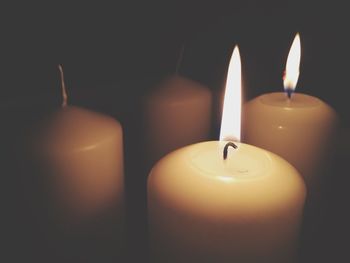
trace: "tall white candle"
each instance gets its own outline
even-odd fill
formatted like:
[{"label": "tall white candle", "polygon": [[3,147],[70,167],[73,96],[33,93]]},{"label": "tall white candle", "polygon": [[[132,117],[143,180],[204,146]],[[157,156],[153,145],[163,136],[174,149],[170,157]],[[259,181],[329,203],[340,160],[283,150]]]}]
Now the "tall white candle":
[{"label": "tall white candle", "polygon": [[299,229],[306,192],[304,182],[296,170],[287,162],[275,154],[253,146],[231,141],[240,139],[240,88],[241,84],[239,51],[235,49],[230,64],[224,106],[223,122],[220,137],[223,141],[212,141],[199,143],[176,150],[163,158],[153,167],[148,180],[148,199],[151,254],[154,262],[239,262],[295,262]]},{"label": "tall white candle", "polygon": [[123,168],[123,144],[122,127],[120,123],[111,117],[79,107],[67,105],[67,98],[63,78],[63,74],[61,69],[63,99],[62,108],[56,111],[43,128],[40,135],[40,153],[45,159],[47,174],[51,181],[52,195],[62,220],[70,223],[84,221],[99,215],[109,209],[115,209],[118,218],[116,224],[123,224],[124,173]]},{"label": "tall white candle", "polygon": [[321,182],[320,174],[324,168],[332,146],[337,119],[335,111],[323,101],[315,97],[308,95],[294,92],[299,76],[299,68],[301,49],[299,34],[295,38],[288,57],[284,82],[286,93],[280,92],[276,92],[262,95],[246,103],[243,110],[244,114],[243,123],[243,136],[245,142],[271,151],[281,156],[287,160],[298,169],[304,178],[313,198],[320,193],[319,186]]}]

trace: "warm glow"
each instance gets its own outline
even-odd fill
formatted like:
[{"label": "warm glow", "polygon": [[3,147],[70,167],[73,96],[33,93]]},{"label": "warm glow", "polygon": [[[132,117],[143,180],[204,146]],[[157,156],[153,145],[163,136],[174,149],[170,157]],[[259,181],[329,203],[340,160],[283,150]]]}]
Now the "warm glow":
[{"label": "warm glow", "polygon": [[290,51],[288,55],[285,72],[284,81],[284,86],[285,90],[293,90],[294,92],[295,87],[296,87],[299,76],[299,71],[301,52],[301,46],[299,33],[297,33],[292,44]]},{"label": "warm glow", "polygon": [[231,141],[240,141],[241,129],[241,63],[239,49],[237,45],[233,52],[229,65],[224,99],[222,119],[221,126],[220,136],[220,140]]}]

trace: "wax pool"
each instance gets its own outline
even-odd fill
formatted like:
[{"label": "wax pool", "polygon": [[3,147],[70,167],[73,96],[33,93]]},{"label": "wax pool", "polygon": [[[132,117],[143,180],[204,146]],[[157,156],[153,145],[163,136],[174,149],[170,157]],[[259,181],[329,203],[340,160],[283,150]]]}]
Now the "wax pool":
[{"label": "wax pool", "polygon": [[223,149],[226,142],[211,141],[191,145],[172,152],[160,160],[151,171],[148,181],[148,199],[151,253],[154,262],[294,262],[303,207],[306,193],[304,183],[296,170],[287,162],[273,153],[245,144],[237,143],[238,149],[230,149],[226,160],[223,159]]}]

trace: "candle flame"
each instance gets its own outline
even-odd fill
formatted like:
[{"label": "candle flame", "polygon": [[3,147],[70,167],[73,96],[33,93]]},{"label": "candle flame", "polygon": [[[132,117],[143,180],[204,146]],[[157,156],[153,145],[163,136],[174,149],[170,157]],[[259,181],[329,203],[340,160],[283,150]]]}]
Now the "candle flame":
[{"label": "candle flame", "polygon": [[236,46],[233,51],[229,65],[224,99],[222,119],[221,123],[220,140],[240,141],[241,129],[241,65],[240,54],[238,46]]},{"label": "candle flame", "polygon": [[301,46],[299,33],[297,33],[295,37],[289,52],[286,64],[285,73],[283,81],[285,90],[290,93],[294,91],[298,81],[299,75],[299,71],[301,52]]}]

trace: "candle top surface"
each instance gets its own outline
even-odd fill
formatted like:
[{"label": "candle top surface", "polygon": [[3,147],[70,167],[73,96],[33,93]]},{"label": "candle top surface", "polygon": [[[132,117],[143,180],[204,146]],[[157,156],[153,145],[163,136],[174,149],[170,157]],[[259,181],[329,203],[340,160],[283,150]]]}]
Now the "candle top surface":
[{"label": "candle top surface", "polygon": [[[193,202],[197,203],[196,207],[205,209],[208,205],[215,207],[247,204],[247,210],[251,203],[260,204],[262,208],[271,204],[279,207],[286,200],[299,197],[301,201],[305,196],[305,188],[304,181],[295,168],[282,158],[272,153],[251,145],[237,143],[238,149],[229,148],[228,158],[224,161],[222,152],[226,142],[214,141],[209,141],[188,146],[175,151],[167,155],[156,164],[151,171],[148,184],[157,189],[168,200],[184,203]],[[300,196],[295,197],[295,192],[300,192]]]},{"label": "candle top surface", "polygon": [[295,172],[294,168],[288,164],[285,160],[272,153],[257,147],[250,145],[241,143],[237,143],[238,149],[228,148],[228,153],[226,161],[223,158],[223,150],[227,142],[225,141],[209,141],[187,146],[173,152],[163,158],[157,165],[162,166],[166,166],[173,162],[174,163],[183,163],[184,166],[189,166],[198,176],[204,176],[210,180],[218,180],[225,183],[232,182],[232,183],[241,182],[252,180],[261,179],[260,177],[271,176],[271,172],[280,164],[287,167],[291,172]]},{"label": "candle top surface", "polygon": [[275,92],[273,93],[264,94],[247,102],[243,111],[245,115],[243,119],[246,123],[253,119],[255,123],[262,123],[266,127],[274,127],[285,132],[288,130],[299,129],[303,124],[306,127],[317,127],[320,129],[326,128],[332,122],[336,123],[338,119],[336,113],[333,108],[320,99],[306,94],[294,93],[289,100],[284,92]]},{"label": "candle top surface", "polygon": [[252,150],[249,145],[239,144],[238,149],[228,148],[227,160],[223,160],[223,148],[227,142],[221,140],[218,145],[212,144],[208,144],[207,147],[193,149],[190,154],[189,158],[187,160],[189,165],[193,166],[194,169],[198,169],[199,172],[211,179],[219,179],[226,182],[238,180],[249,180],[253,179],[257,176],[264,176],[267,170],[271,169],[271,160],[267,151]]},{"label": "candle top surface", "polygon": [[54,113],[46,124],[43,131],[44,141],[44,145],[56,151],[71,152],[75,152],[84,151],[95,148],[101,144],[112,140],[122,133],[122,129],[120,123],[111,117],[86,109],[74,106],[66,106]]},{"label": "candle top surface", "polygon": [[281,92],[274,92],[272,93],[264,94],[259,97],[259,100],[264,104],[278,107],[297,108],[309,108],[318,107],[322,102],[321,100],[315,97],[306,94],[298,93],[293,93],[291,97],[291,99],[288,99],[285,93]]},{"label": "candle top surface", "polygon": [[199,96],[210,96],[210,92],[208,88],[198,82],[192,80],[185,77],[180,76],[176,75],[173,75],[166,78],[161,82],[159,84],[155,89],[149,96],[153,99],[167,102],[174,101],[174,102],[184,100],[188,100],[196,98]]}]

